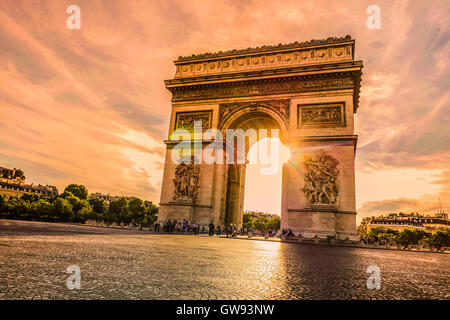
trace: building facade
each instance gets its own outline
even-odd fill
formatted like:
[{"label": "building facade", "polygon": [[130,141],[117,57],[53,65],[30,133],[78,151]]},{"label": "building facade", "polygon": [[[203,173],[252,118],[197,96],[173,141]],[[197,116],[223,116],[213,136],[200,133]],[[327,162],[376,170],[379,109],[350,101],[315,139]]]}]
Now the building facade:
[{"label": "building facade", "polygon": [[26,184],[26,178],[23,171],[15,168],[11,169],[0,167],[0,193],[4,198],[15,197],[19,197],[25,194],[36,194],[45,197],[50,197],[58,195],[58,189],[54,186],[48,185],[44,185]]},{"label": "building facade", "polygon": [[[108,203],[108,205],[112,202],[120,199],[123,198],[127,199],[129,201],[133,199],[135,197],[125,196],[113,196],[109,194],[103,194],[98,192],[96,193],[92,193],[90,194],[90,198],[98,198],[103,200]],[[150,208],[152,205],[153,204],[152,201],[147,200],[143,200],[143,203],[146,208]]]},{"label": "building facade", "polygon": [[417,229],[432,233],[434,233],[439,230],[446,229],[446,228],[450,229],[450,221],[447,214],[443,212],[440,212],[432,216],[429,215],[427,216],[416,214],[401,214],[403,215],[395,214],[390,214],[387,216],[373,217],[368,226],[368,230],[377,227],[382,227],[394,230],[401,232],[405,229]]}]

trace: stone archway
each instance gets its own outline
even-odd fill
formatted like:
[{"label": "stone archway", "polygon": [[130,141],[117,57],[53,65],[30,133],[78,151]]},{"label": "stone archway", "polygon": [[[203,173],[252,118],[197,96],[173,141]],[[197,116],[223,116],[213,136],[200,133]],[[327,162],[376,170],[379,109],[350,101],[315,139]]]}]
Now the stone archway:
[{"label": "stone archway", "polygon": [[[271,104],[266,102],[261,104],[255,103],[242,104],[238,106],[235,105],[233,110],[227,116],[223,118],[223,122],[219,126],[223,137],[226,137],[226,130],[241,130],[244,132],[248,132],[253,129],[256,135],[255,139],[249,139],[245,141],[244,156],[246,160],[246,164],[227,164],[227,185],[225,197],[224,225],[234,224],[240,228],[242,227],[245,192],[245,183],[247,160],[247,154],[253,143],[257,143],[261,138],[259,134],[259,129],[266,129],[268,138],[272,137],[272,130],[277,130],[277,136],[282,142],[287,136],[287,119],[277,110]],[[232,146],[236,149],[236,143]]]},{"label": "stone archway", "polygon": [[[212,142],[225,149],[227,144],[226,133],[227,129],[279,129],[281,141],[291,149],[292,157],[283,167],[281,228],[289,228],[306,236],[352,238],[356,233],[354,162],[357,138],[354,134],[354,115],[358,107],[362,62],[354,60],[355,41],[348,37],[306,42],[181,57],[175,62],[176,72],[174,79],[164,81],[172,95],[172,109],[161,194],[159,220],[186,219],[206,226],[211,222],[218,226],[241,221],[243,198],[243,178],[245,174],[245,164],[209,163],[192,163],[181,167],[171,160],[178,140],[172,138],[173,131],[180,129],[192,130],[195,121],[201,121],[201,130],[205,135],[192,134],[189,142],[194,150],[204,152]],[[223,135],[207,135],[211,129],[217,129]]]}]

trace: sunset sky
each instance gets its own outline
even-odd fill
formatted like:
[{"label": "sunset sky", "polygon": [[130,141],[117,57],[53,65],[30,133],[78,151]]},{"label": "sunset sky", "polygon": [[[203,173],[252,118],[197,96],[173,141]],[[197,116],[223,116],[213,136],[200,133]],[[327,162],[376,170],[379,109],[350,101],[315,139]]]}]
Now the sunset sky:
[{"label": "sunset sky", "polygon": [[[356,59],[364,62],[360,103],[356,119],[356,133],[359,137],[356,161],[357,207],[360,216],[402,211],[437,212],[439,196],[445,211],[450,212],[450,117],[449,90],[450,38],[449,1],[305,1],[254,1],[248,0],[226,1],[162,1],[2,0],[0,4],[0,167],[24,169],[28,182],[56,185],[61,192],[68,183],[85,184],[90,191],[135,196],[159,202],[159,195],[170,111],[170,92],[165,89],[163,80],[173,78],[175,71],[173,61],[179,56],[264,45],[350,35],[356,40]],[[249,168],[246,208],[279,211],[280,195],[280,175],[259,177],[257,171]],[[67,7],[73,3],[81,7],[81,30],[70,30],[66,28]],[[368,6],[373,4],[381,7],[381,30],[369,30],[366,25]]]}]

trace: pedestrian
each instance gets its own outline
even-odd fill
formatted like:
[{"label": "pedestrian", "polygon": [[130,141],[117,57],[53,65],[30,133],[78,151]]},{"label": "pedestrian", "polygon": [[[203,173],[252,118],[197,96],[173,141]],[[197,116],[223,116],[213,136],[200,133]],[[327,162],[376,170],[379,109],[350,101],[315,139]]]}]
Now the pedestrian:
[{"label": "pedestrian", "polygon": [[187,233],[187,222],[184,218],[182,225],[183,229],[183,232],[184,230],[186,235]]},{"label": "pedestrian", "polygon": [[214,236],[214,232],[215,228],[214,224],[211,222],[209,225],[209,236]]}]

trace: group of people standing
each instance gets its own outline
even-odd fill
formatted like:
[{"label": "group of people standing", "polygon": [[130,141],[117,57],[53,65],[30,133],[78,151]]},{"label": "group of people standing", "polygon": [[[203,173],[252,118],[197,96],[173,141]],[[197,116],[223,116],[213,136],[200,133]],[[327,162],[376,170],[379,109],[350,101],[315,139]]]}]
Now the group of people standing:
[{"label": "group of people standing", "polygon": [[[198,224],[194,223],[189,223],[189,221],[185,219],[183,221],[179,222],[175,220],[171,221],[170,218],[168,221],[164,221],[162,224],[162,231],[171,233],[175,231],[178,232],[183,232],[186,234],[191,230],[193,231],[196,236],[200,233],[200,227]],[[154,231],[156,232],[160,232],[161,230],[161,226],[159,222],[155,222],[154,227]],[[202,227],[202,228],[204,232],[204,227]]]},{"label": "group of people standing", "polygon": [[223,228],[219,225],[215,228],[214,222],[213,224],[212,221],[209,225],[209,236],[214,236],[215,233],[218,237],[219,236],[222,234],[222,230],[226,235],[227,237],[231,236],[235,236],[238,232],[238,229],[236,224],[230,224],[230,226],[226,226],[222,229]]},{"label": "group of people standing", "polygon": [[[175,220],[171,221],[170,219],[161,223],[157,222],[154,223],[154,232],[182,232],[187,235],[191,230],[196,236],[201,232],[206,232],[205,227],[199,225],[195,223],[191,223],[185,219],[182,221],[178,222]],[[223,234],[228,237],[232,237],[241,234],[254,234],[257,232],[253,229],[242,228],[239,230],[236,224],[232,224],[223,227],[219,225],[215,226],[213,222],[211,222],[208,227],[208,232],[209,236],[220,236]],[[285,237],[289,237],[294,235],[291,229],[283,229],[282,234],[287,236]],[[268,236],[272,237],[276,235],[277,230],[273,230],[268,232]]]},{"label": "group of people standing", "polygon": [[295,235],[291,229],[282,229],[282,233],[281,234],[286,236],[288,238],[295,236]]}]

